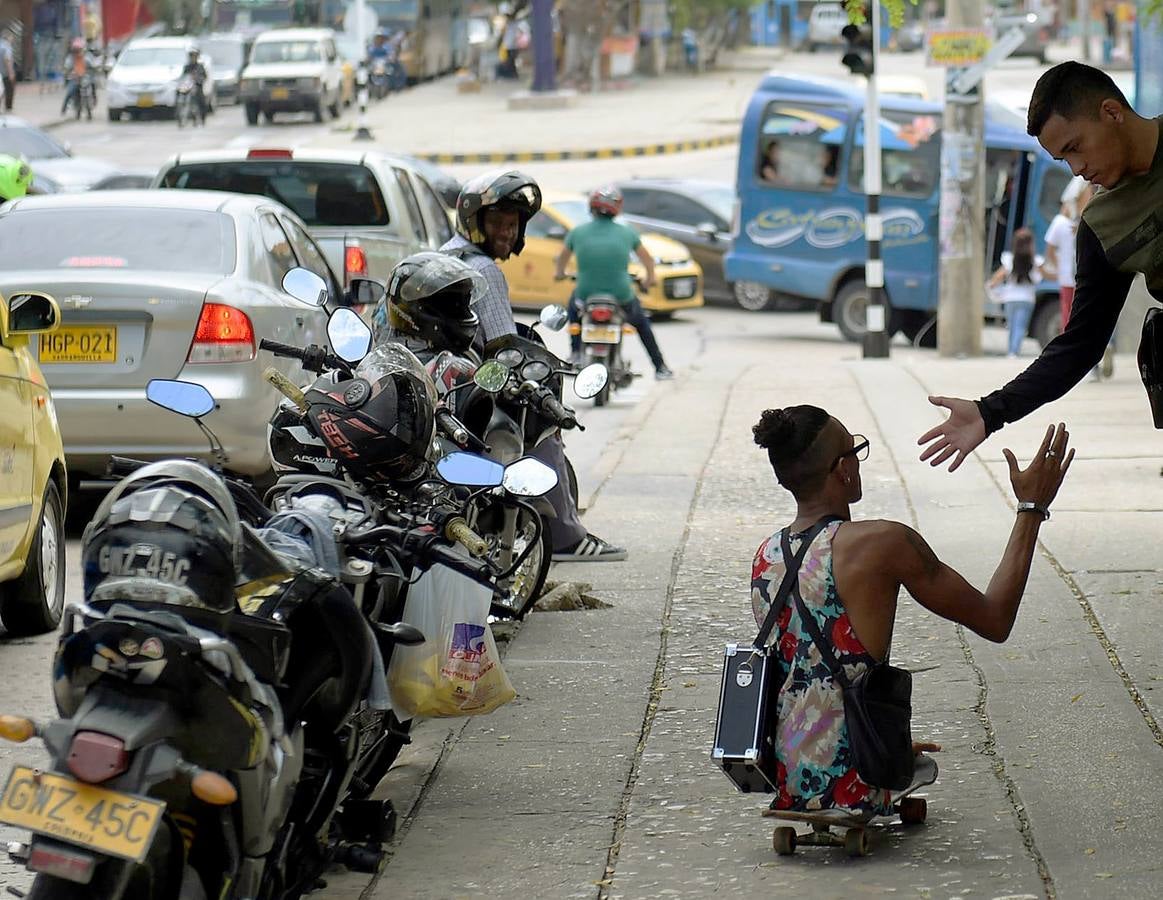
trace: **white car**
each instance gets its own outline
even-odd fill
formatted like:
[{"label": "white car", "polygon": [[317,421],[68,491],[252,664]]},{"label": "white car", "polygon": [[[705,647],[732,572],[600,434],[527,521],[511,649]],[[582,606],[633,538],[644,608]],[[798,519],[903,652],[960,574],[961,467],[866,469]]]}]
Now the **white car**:
[{"label": "white car", "polygon": [[292,28],[269,31],[260,35],[253,45],[248,64],[241,74],[240,97],[249,124],[258,124],[260,113],[269,123],[276,112],[312,111],[316,122],[323,122],[325,109],[334,118],[338,118],[342,101],[343,62],[336,46],[335,33],[330,29]]},{"label": "white car", "polygon": [[[124,114],[132,118],[160,109],[174,110],[178,83],[191,50],[198,47],[197,41],[188,37],[153,37],[132,41],[121,53],[106,80],[106,89],[109,120],[118,122]],[[213,83],[208,81],[206,87],[207,108],[212,111],[214,104]],[[204,52],[199,58],[208,73],[213,71],[213,60]]]},{"label": "white car", "polygon": [[808,33],[806,44],[808,51],[814,53],[820,45],[839,45],[843,43],[841,31],[848,24],[848,17],[841,3],[819,2],[814,5],[809,16]]}]

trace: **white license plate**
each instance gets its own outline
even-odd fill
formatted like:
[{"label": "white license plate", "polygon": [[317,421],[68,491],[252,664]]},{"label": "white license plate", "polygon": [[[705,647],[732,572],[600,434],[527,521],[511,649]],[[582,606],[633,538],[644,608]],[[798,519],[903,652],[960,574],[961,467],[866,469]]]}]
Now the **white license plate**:
[{"label": "white license plate", "polygon": [[583,343],[620,343],[621,329],[615,325],[602,325],[587,323],[583,323],[581,334]]},{"label": "white license plate", "polygon": [[670,281],[671,295],[673,299],[686,299],[694,296],[697,285],[696,279],[692,278],[681,278]]}]

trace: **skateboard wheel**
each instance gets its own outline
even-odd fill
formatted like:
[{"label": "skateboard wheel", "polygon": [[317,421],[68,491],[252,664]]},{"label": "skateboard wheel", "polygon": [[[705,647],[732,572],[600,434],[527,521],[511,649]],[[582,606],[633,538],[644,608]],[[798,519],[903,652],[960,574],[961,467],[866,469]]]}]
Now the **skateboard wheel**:
[{"label": "skateboard wheel", "polygon": [[868,840],[866,831],[862,828],[851,828],[845,833],[844,840],[844,845],[847,855],[851,857],[862,857],[868,855]]},{"label": "skateboard wheel", "polygon": [[778,855],[790,855],[794,854],[797,843],[797,833],[795,828],[785,826],[776,828],[773,833],[773,848]]},{"label": "skateboard wheel", "polygon": [[912,797],[906,797],[898,804],[898,812],[903,824],[908,825],[921,824],[925,822],[927,815],[927,803],[924,798]]}]

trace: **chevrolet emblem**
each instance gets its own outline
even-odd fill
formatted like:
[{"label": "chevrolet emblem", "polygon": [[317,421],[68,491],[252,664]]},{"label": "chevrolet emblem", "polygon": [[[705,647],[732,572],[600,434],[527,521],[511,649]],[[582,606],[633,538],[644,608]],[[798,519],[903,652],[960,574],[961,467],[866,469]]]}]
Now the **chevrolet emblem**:
[{"label": "chevrolet emblem", "polygon": [[60,303],[63,306],[79,309],[86,307],[93,302],[93,298],[89,296],[75,295],[70,295],[61,299]]}]

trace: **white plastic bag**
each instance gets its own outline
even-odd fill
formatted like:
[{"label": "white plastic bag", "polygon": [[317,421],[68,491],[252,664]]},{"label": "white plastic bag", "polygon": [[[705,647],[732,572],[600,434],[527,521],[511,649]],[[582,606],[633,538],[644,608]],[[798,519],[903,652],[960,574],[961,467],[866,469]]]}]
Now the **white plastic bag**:
[{"label": "white plastic bag", "polygon": [[489,589],[445,566],[437,565],[425,571],[409,588],[402,620],[420,629],[427,640],[418,646],[395,646],[388,671],[388,681],[393,707],[400,717],[455,717],[489,713],[515,698],[515,691],[501,665],[496,645],[487,621],[491,597]]}]

